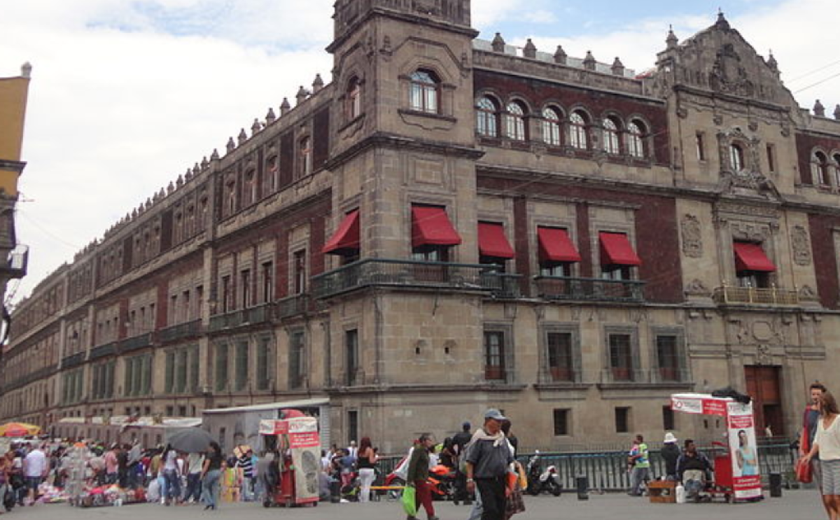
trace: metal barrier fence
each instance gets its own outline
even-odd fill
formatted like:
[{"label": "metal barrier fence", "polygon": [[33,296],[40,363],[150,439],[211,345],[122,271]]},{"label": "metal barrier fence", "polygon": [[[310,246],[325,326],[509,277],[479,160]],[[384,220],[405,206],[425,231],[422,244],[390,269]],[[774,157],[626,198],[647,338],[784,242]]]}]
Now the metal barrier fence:
[{"label": "metal barrier fence", "polygon": [[[580,476],[588,477],[590,491],[602,492],[627,491],[630,485],[627,462],[628,454],[625,450],[613,452],[567,453],[540,453],[540,459],[543,470],[550,465],[555,466],[564,488],[568,490],[576,487],[575,479]],[[787,485],[795,481],[794,468],[799,452],[786,443],[780,444],[763,445],[758,448],[762,478],[766,482],[772,472],[781,474],[783,483]],[[651,467],[650,478],[656,479],[665,475],[665,463],[659,450],[650,450]],[[379,473],[376,484],[381,484],[386,476],[392,472],[402,457],[385,457],[379,460]],[[699,448],[713,463],[716,456],[724,454],[722,448]],[[517,458],[525,467],[533,453],[519,455]]]}]

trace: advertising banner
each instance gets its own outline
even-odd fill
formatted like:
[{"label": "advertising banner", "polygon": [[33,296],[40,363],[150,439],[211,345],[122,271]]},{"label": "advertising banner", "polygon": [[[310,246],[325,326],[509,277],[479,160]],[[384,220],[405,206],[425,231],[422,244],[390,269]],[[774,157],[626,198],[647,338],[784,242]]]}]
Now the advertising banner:
[{"label": "advertising banner", "polygon": [[763,497],[753,411],[752,404],[744,404],[736,402],[727,402],[728,419],[728,431],[729,443],[732,461],[734,495],[736,499],[747,499]]},{"label": "advertising banner", "polygon": [[318,419],[310,417],[301,417],[281,421],[288,425],[289,442],[295,474],[295,485],[296,503],[301,504],[319,501],[319,472],[321,467],[320,460],[320,439],[318,431]]}]

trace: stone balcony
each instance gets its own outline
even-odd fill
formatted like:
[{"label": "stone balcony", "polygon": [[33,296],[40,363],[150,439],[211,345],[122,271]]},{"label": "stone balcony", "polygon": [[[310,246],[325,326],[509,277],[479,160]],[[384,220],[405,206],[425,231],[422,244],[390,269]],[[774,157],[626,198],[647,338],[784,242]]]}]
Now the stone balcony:
[{"label": "stone balcony", "polygon": [[798,306],[802,303],[799,293],[794,290],[785,290],[774,287],[768,288],[738,287],[728,286],[718,287],[714,292],[713,299],[719,305],[748,305],[777,306]]},{"label": "stone balcony", "polygon": [[585,301],[602,302],[641,303],[645,302],[644,291],[645,282],[633,280],[615,280],[591,278],[578,278],[547,276],[537,276],[535,280],[538,297],[553,301]]}]

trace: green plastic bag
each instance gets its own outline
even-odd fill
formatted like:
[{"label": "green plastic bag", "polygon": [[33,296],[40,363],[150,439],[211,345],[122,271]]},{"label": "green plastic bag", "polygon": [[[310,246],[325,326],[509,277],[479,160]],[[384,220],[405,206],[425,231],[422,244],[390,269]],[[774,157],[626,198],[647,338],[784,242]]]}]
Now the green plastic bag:
[{"label": "green plastic bag", "polygon": [[417,512],[416,501],[416,489],[412,486],[406,486],[403,491],[402,498],[402,502],[403,508],[405,512],[408,516],[412,517],[416,516]]}]

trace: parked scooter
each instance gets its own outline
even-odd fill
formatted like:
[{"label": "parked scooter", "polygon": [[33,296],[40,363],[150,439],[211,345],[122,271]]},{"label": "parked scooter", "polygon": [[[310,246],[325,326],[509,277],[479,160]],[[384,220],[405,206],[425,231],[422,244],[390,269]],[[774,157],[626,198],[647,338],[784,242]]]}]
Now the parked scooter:
[{"label": "parked scooter", "polygon": [[536,496],[544,492],[550,493],[554,496],[560,496],[562,492],[562,485],[555,466],[551,465],[547,467],[545,471],[542,472],[539,452],[536,452],[529,461],[527,466],[528,484],[527,492],[532,495]]}]

